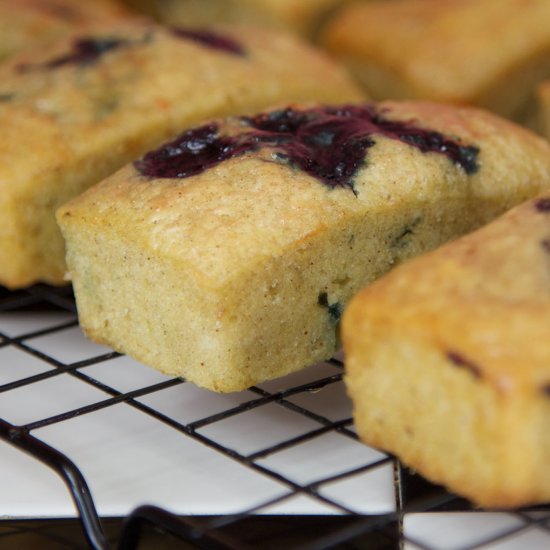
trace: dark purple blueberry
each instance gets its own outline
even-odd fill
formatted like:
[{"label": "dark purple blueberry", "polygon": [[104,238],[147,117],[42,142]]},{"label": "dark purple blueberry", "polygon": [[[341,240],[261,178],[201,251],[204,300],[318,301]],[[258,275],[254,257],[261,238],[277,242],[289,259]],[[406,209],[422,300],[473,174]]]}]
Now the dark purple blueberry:
[{"label": "dark purple blueberry", "polygon": [[343,310],[342,305],[338,302],[332,303],[334,304],[329,304],[328,299],[328,294],[325,292],[321,292],[318,297],[318,306],[326,307],[331,321],[334,323],[338,323],[341,317]]},{"label": "dark purple blueberry", "polygon": [[[371,105],[362,106],[328,107],[299,111],[290,108],[241,119],[252,131],[229,137],[219,136],[217,125],[207,125],[185,133],[176,140],[147,155],[150,160],[147,166],[140,160],[136,165],[142,174],[152,177],[183,177],[200,172],[222,161],[244,153],[262,148],[274,148],[274,159],[297,167],[330,187],[348,187],[354,191],[353,179],[357,170],[365,161],[366,150],[375,144],[374,135],[381,135],[404,142],[425,152],[432,152],[446,156],[469,174],[477,170],[476,160],[478,151],[476,147],[460,145],[438,133],[417,127],[409,122],[386,121]],[[191,138],[198,153],[189,156],[187,142]],[[181,154],[168,154],[165,149],[173,151],[175,141]],[[168,157],[175,166],[169,169],[166,165]],[[161,163],[152,162],[153,158],[164,159]],[[203,146],[198,145],[199,140],[205,140]],[[171,176],[167,173],[183,174],[178,176]],[[192,168],[186,168],[188,162],[192,163]]]},{"label": "dark purple blueberry", "polygon": [[159,149],[150,152],[134,163],[137,169],[143,175],[156,178],[182,178],[198,174],[242,152],[242,146],[229,137],[218,137],[218,126],[214,123],[194,128],[185,132],[172,141],[164,145]]},{"label": "dark purple blueberry", "polygon": [[414,146],[423,152],[433,152],[445,155],[464,170],[468,174],[474,174],[478,169],[477,159],[479,152],[479,148],[475,146],[463,145],[456,140],[451,139],[438,132],[418,127],[412,122],[394,121],[385,119],[381,113],[373,113],[372,116],[373,123],[379,128],[379,132],[387,137],[399,140]]},{"label": "dark purple blueberry", "polygon": [[19,70],[23,72],[34,69],[52,69],[71,64],[82,65],[87,65],[92,64],[107,52],[114,50],[128,43],[128,41],[120,38],[81,38],[73,42],[71,51],[65,55],[36,65],[28,64],[19,65]]},{"label": "dark purple blueberry", "polygon": [[542,198],[539,198],[539,199],[535,201],[535,207],[537,211],[541,212],[546,213],[550,212],[550,197],[546,197]]},{"label": "dark purple blueberry", "polygon": [[459,367],[467,369],[470,372],[477,378],[481,378],[481,370],[479,366],[469,359],[465,358],[463,355],[458,353],[454,351],[448,351],[446,355],[449,360],[455,365]]},{"label": "dark purple blueberry", "polygon": [[400,233],[391,240],[390,246],[397,248],[405,248],[409,244],[410,240],[408,237],[415,234],[415,230],[418,225],[423,219],[419,216],[403,227]]},{"label": "dark purple blueberry", "polygon": [[268,136],[274,134],[283,134],[296,135],[300,129],[316,118],[316,111],[312,110],[307,110],[301,111],[290,108],[272,111],[265,113],[261,113],[253,117],[244,117],[244,121],[249,125],[260,131],[265,132]]},{"label": "dark purple blueberry", "polygon": [[170,29],[176,36],[194,41],[209,48],[218,50],[235,55],[244,56],[246,53],[242,45],[232,38],[221,34],[217,32],[213,32],[209,30],[197,29],[190,29],[178,27]]},{"label": "dark purple blueberry", "polygon": [[543,386],[542,391],[542,392],[546,394],[546,396],[550,398],[550,384],[545,385],[547,386]]}]

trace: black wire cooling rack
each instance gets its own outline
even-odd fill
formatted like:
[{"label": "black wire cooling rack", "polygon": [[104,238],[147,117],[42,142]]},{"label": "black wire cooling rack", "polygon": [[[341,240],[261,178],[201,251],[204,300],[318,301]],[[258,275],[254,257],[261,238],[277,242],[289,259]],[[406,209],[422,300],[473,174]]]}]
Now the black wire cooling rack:
[{"label": "black wire cooling rack", "polygon": [[[339,454],[337,464],[313,480],[289,474],[285,467],[277,467],[277,458],[311,446],[311,454],[296,454],[313,466],[322,461],[313,444],[324,437],[333,437],[335,447],[347,442],[358,445],[351,417],[339,418],[323,413],[315,399],[324,392],[343,392],[342,363],[336,358],[327,363],[327,369],[313,370],[305,381],[290,377],[283,380],[284,388],[274,384],[250,388],[239,401],[222,402],[218,410],[185,421],[158,405],[166,393],[185,386],[182,379],[166,379],[123,391],[94,376],[94,368],[120,356],[109,351],[82,358],[64,360],[35,343],[56,334],[77,329],[75,305],[70,288],[52,288],[41,285],[13,293],[0,288],[0,319],[16,314],[21,323],[4,332],[0,321],[0,373],[9,367],[8,352],[17,353],[43,366],[38,372],[17,374],[0,385],[0,437],[13,447],[0,446],[0,464],[3,451],[14,448],[54,470],[63,480],[74,505],[73,517],[46,517],[43,511],[35,517],[21,517],[21,512],[0,511],[0,548],[120,548],[126,550],[138,548],[278,549],[282,548],[308,550],[331,548],[356,549],[386,548],[435,549],[505,548],[550,548],[550,505],[509,512],[476,511],[464,500],[408,471],[393,457],[374,452],[362,463]],[[63,444],[53,444],[41,435],[49,428],[104,413],[98,424],[108,430],[107,414],[121,406],[137,411],[148,425],[162,425],[173,436],[189,440],[209,454],[238,465],[241,470],[277,486],[275,493],[255,499],[254,503],[214,513],[190,509],[174,513],[156,502],[134,502],[128,514],[102,513],[94,495],[96,489],[77,460],[63,451]],[[16,409],[20,391],[48,381],[69,379],[97,390],[99,397],[84,405],[18,423],[2,414],[4,404],[14,401]],[[288,412],[294,419],[303,419],[307,427],[268,444],[250,445],[248,450],[236,449],[229,436],[232,430],[248,432],[245,419],[267,410]],[[392,500],[381,507],[363,506],[375,498],[364,479],[383,470]],[[34,321],[45,313],[64,313],[59,320],[43,324]],[[135,459],[143,470],[142,483],[147,487],[148,465]],[[215,469],[209,473],[214,483],[224,484]],[[307,510],[294,505],[302,499],[308,502]],[[53,402],[59,397],[53,394],[42,397]],[[3,496],[9,506],[11,495]]]}]

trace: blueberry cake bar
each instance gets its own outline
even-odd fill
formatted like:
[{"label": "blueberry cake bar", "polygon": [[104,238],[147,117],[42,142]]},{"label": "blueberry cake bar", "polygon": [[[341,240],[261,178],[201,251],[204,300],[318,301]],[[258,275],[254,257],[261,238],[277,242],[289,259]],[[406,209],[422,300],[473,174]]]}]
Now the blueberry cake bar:
[{"label": "blueberry cake bar", "polygon": [[550,501],[550,341],[547,330],[550,325],[550,194],[546,194],[523,204],[479,230],[397,268],[354,298],[344,316],[342,336],[346,353],[346,384],[354,405],[354,416],[359,435],[365,442],[395,454],[418,472],[485,507],[506,508]]},{"label": "blueberry cake bar", "polygon": [[57,218],[67,242],[67,259],[75,290],[81,325],[89,336],[158,369],[219,392],[236,391],[297,370],[331,356],[336,349],[339,318],[348,300],[363,286],[388,271],[394,265],[481,225],[550,185],[550,146],[542,139],[506,121],[477,110],[414,102],[390,103],[329,106],[291,106],[254,115],[215,120],[194,127],[137,160],[57,210]]},{"label": "blueberry cake bar", "polygon": [[535,85],[550,74],[550,2],[546,0],[395,0],[391,2],[378,1],[355,3],[344,9],[329,24],[324,33],[323,42],[329,50],[347,63],[374,98],[389,99],[411,98],[477,105],[518,121],[525,121],[533,109]]},{"label": "blueberry cake bar", "polygon": [[40,281],[57,284],[63,283],[65,270],[63,241],[53,217],[56,207],[169,137],[207,117],[250,113],[284,101],[314,100],[331,102],[356,100],[363,97],[344,71],[332,61],[298,39],[273,31],[239,28],[207,31],[180,27],[167,28],[139,22],[107,24],[84,35],[77,34],[36,51],[21,54],[0,66],[0,125],[2,132],[0,143],[0,284],[14,289]]}]

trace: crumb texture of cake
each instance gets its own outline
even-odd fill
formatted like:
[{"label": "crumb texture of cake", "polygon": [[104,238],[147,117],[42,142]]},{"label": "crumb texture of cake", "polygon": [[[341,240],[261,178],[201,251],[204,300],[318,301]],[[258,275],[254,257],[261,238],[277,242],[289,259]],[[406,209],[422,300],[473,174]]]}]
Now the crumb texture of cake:
[{"label": "crumb texture of cake", "polygon": [[102,23],[112,24],[116,19],[121,21],[133,15],[131,11],[115,0],[96,0],[89,2],[78,0],[0,0],[0,62],[5,60],[23,50],[52,43],[72,33],[77,29],[85,30],[87,26]]},{"label": "crumb texture of cake", "polygon": [[339,318],[346,304],[356,292],[400,262],[488,222],[505,210],[550,186],[550,147],[544,139],[485,112],[425,103],[386,103],[377,104],[290,106],[253,115],[209,121],[191,129],[147,154],[60,208],[56,215],[67,243],[67,259],[76,295],[81,325],[89,336],[160,370],[219,392],[237,391],[302,368],[331,356],[336,350]]},{"label": "crumb texture of cake", "polygon": [[161,2],[150,0],[128,0],[129,5],[154,17],[165,24],[182,24],[192,26],[208,26],[216,22],[259,25],[278,28],[308,36],[313,36],[323,20],[350,0],[165,0]]},{"label": "crumb texture of cake", "polygon": [[354,406],[354,419],[361,440],[392,453],[417,472],[484,507],[507,508],[550,502],[550,340],[547,335],[550,324],[550,194],[545,194],[518,206],[481,229],[400,266],[355,296],[343,317],[342,337],[346,356],[346,385]]},{"label": "crumb texture of cake", "polygon": [[204,30],[162,27],[142,21],[133,20],[126,23],[103,24],[83,34],[77,33],[52,45],[15,56],[0,67],[0,125],[3,131],[0,146],[0,215],[3,221],[0,231],[0,284],[14,289],[40,281],[61,285],[65,271],[63,242],[55,221],[54,212],[58,206],[160,143],[206,118],[255,112],[281,102],[314,100],[331,103],[365,98],[341,67],[299,39],[277,32],[242,27]]},{"label": "crumb texture of cake", "polygon": [[390,2],[355,2],[332,19],[323,33],[323,44],[334,54],[347,62],[351,69],[375,99],[419,99],[477,105],[518,121],[524,121],[533,107],[535,85],[550,75],[550,5],[547,0],[397,0]]}]

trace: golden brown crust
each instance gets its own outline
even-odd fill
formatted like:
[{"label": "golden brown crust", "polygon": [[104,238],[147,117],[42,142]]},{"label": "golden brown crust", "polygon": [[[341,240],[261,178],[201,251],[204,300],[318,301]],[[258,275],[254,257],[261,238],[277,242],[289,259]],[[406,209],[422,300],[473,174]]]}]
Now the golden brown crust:
[{"label": "golden brown crust", "polygon": [[347,61],[375,98],[413,98],[479,105],[509,117],[519,119],[524,115],[531,101],[534,85],[550,73],[550,64],[547,60],[550,49],[550,29],[546,23],[550,17],[550,4],[544,0],[398,0],[391,2],[369,2],[353,4],[332,20],[325,33],[324,42],[330,51]]},{"label": "golden brown crust", "polygon": [[347,385],[354,403],[356,424],[363,440],[394,452],[419,472],[484,506],[509,507],[544,502],[550,499],[550,477],[546,468],[550,455],[549,417],[550,411],[550,348],[547,335],[550,318],[550,201],[547,195],[523,204],[480,230],[400,267],[361,292],[352,302],[344,317],[342,336],[347,355]]}]

